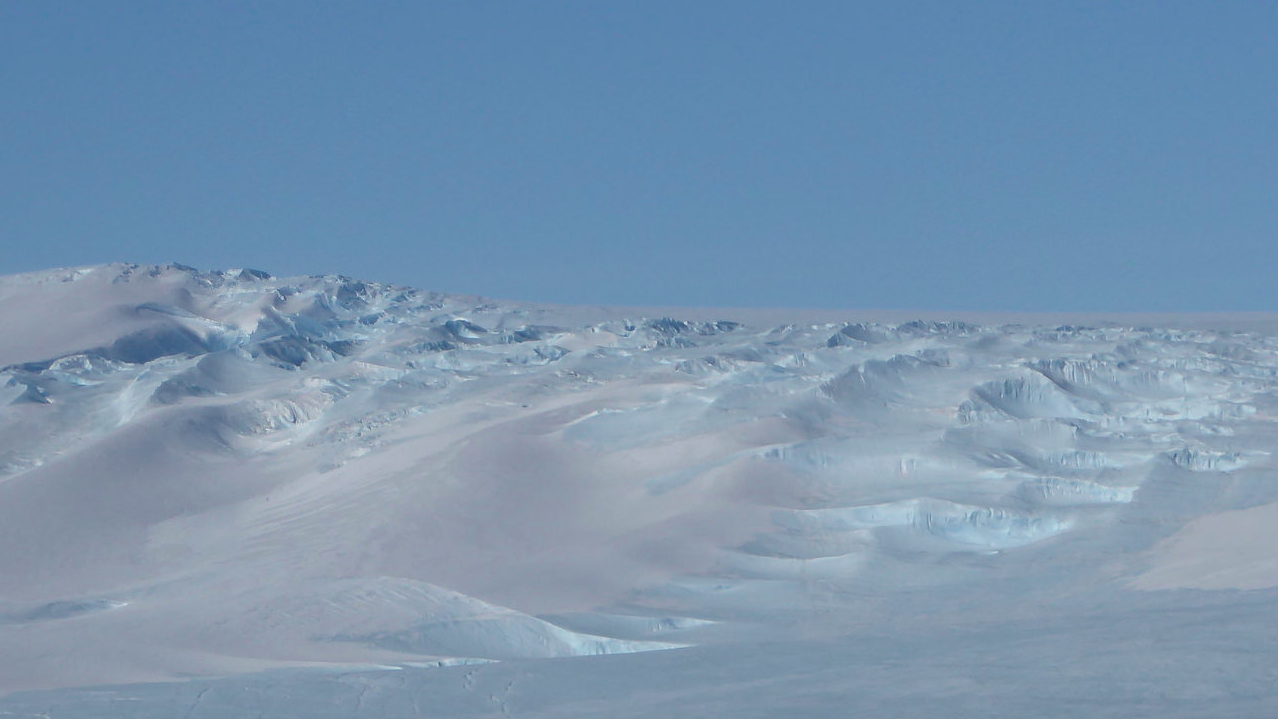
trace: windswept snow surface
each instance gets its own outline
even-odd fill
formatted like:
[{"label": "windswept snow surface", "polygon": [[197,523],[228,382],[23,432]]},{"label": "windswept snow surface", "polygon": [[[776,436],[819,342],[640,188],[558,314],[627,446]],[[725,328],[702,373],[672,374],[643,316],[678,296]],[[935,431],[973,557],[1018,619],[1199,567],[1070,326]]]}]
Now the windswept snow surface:
[{"label": "windswept snow surface", "polygon": [[0,277],[0,717],[645,717],[1134,717],[1271,716],[1278,708],[1278,422],[1278,320],[1269,316],[1119,319],[897,318],[811,313],[637,311],[539,306],[425,292],[338,277],[275,278],[262,272],[114,265]]}]

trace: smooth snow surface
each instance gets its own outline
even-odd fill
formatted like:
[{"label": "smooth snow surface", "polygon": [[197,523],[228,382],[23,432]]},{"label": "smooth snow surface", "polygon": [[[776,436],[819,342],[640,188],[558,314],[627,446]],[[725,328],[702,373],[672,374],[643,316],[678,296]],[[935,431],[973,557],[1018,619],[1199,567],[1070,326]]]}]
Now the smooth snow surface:
[{"label": "smooth snow surface", "polygon": [[810,313],[653,312],[539,306],[436,294],[336,277],[274,278],[261,272],[113,265],[0,278],[0,717],[705,717],[1267,716],[1278,710],[1278,459],[1278,324],[1273,317],[1102,319],[1081,324],[990,318],[939,321]]}]

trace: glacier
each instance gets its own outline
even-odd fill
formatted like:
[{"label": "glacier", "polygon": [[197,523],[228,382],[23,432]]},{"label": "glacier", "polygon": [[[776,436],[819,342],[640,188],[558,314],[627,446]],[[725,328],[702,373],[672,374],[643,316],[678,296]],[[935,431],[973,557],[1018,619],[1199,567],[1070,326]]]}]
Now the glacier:
[{"label": "glacier", "polygon": [[1078,717],[1270,716],[1278,705],[1278,461],[1278,315],[1036,316],[554,306],[425,291],[338,276],[276,277],[262,271],[115,264],[3,276],[0,288],[0,717],[265,717]]}]

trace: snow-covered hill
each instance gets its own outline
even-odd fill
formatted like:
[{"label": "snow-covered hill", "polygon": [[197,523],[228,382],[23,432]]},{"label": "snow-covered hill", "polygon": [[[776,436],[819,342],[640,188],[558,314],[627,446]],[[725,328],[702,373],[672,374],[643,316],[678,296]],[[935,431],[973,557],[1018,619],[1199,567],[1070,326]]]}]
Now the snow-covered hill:
[{"label": "snow-covered hill", "polygon": [[0,278],[0,694],[0,717],[792,716],[1263,716],[1278,705],[1278,553],[1278,323],[1271,317],[1162,318],[1066,324],[995,319],[884,321],[796,312],[789,324],[770,313],[652,313],[493,302],[335,277],[276,278],[261,272],[113,265]]}]

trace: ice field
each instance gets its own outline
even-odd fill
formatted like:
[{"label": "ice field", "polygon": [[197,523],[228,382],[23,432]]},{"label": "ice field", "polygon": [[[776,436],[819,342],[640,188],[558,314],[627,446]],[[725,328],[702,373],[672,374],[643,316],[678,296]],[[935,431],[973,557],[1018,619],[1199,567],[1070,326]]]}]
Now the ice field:
[{"label": "ice field", "polygon": [[90,719],[101,717],[319,719],[430,717],[1270,717],[1278,710],[1278,315],[1103,317],[926,316],[779,310],[637,310],[548,306],[435,293],[332,276],[277,279],[265,273],[119,264],[0,277],[0,717]]}]

